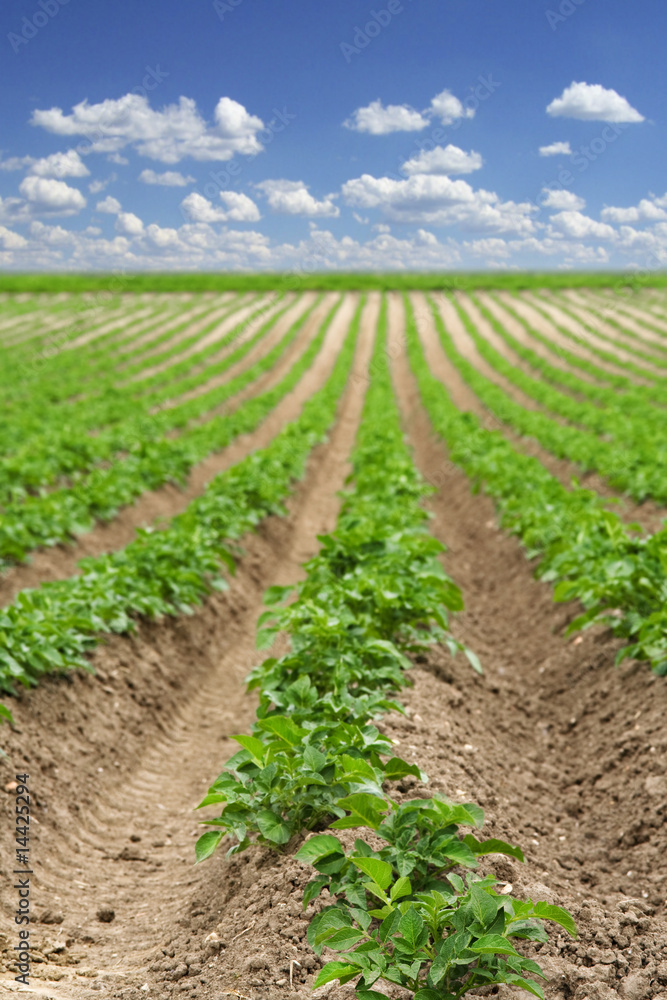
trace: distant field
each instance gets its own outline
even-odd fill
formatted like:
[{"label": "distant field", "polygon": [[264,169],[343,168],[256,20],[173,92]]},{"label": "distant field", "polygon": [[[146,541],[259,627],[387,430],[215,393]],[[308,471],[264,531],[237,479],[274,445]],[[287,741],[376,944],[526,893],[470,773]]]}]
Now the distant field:
[{"label": "distant field", "polygon": [[305,290],[379,290],[496,289],[517,290],[528,288],[614,288],[667,287],[667,273],[610,272],[499,272],[407,273],[400,272],[378,273],[335,273],[313,274],[294,272],[282,274],[260,273],[159,273],[119,274],[0,274],[0,292],[73,292],[114,290],[142,292],[254,290],[267,291],[277,288]]}]

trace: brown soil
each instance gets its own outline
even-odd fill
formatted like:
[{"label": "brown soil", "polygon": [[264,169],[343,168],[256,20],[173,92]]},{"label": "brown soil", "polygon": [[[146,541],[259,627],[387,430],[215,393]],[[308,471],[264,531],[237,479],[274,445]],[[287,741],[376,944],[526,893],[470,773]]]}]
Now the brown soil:
[{"label": "brown soil", "polygon": [[[317,551],[317,534],[332,528],[363,400],[363,378],[352,379],[328,443],[314,450],[306,477],[290,500],[288,518],[270,518],[244,544],[245,553],[227,592],[213,597],[191,617],[140,626],[136,638],[115,637],[95,655],[96,678],[82,674],[49,679],[15,704],[16,731],[3,734],[12,765],[2,764],[7,777],[24,767],[30,770],[36,826],[33,833],[35,910],[60,923],[37,923],[33,932],[38,952],[34,979],[56,998],[143,996],[137,988],[150,980],[153,990],[178,991],[183,957],[189,960],[192,973],[212,960],[204,975],[211,983],[210,997],[219,996],[220,980],[235,982],[232,962],[244,963],[257,947],[256,935],[242,936],[217,959],[218,945],[209,950],[203,938],[219,923],[225,902],[234,898],[234,870],[246,874],[246,857],[230,867],[221,855],[196,870],[192,866],[197,817],[191,812],[233,749],[230,734],[248,729],[254,718],[255,698],[244,693],[242,679],[258,658],[253,633],[266,585],[299,579],[301,563]],[[367,368],[379,301],[374,295],[365,313],[355,370],[360,376]],[[238,915],[247,902],[240,892],[222,917],[226,926],[242,932],[250,921]],[[291,956],[276,931],[262,937],[264,947],[270,944]],[[115,920],[103,924],[96,916],[102,906],[114,910]],[[2,898],[6,914],[15,905],[6,881]],[[178,947],[178,958],[167,971],[162,948],[174,955]],[[273,918],[284,915],[286,906],[277,900]],[[278,885],[281,896],[294,887]]]},{"label": "brown soil", "polygon": [[340,343],[355,308],[356,296],[347,296],[328,332],[321,350],[312,366],[297,386],[275,409],[253,433],[239,437],[227,448],[213,454],[192,469],[186,485],[183,489],[170,484],[155,491],[147,491],[131,506],[122,509],[117,517],[107,524],[99,524],[91,531],[80,536],[75,544],[36,551],[29,563],[7,569],[0,576],[0,607],[10,603],[19,591],[50,580],[62,579],[75,574],[80,558],[94,556],[123,547],[133,540],[137,528],[147,526],[159,519],[170,518],[181,512],[205,487],[212,478],[255,450],[266,446],[284,424],[297,416],[304,402],[323,384],[333,367]]},{"label": "brown soil", "polygon": [[[5,781],[24,768],[31,774],[33,805],[33,913],[50,921],[32,924],[33,994],[63,1000],[171,998],[279,1000],[295,994],[305,1000],[318,961],[309,950],[299,898],[309,873],[289,858],[254,849],[228,862],[220,855],[196,869],[191,866],[196,820],[191,811],[231,750],[230,734],[248,729],[254,715],[254,699],[242,693],[242,677],[259,656],[253,649],[254,626],[265,585],[299,578],[299,562],[317,550],[316,533],[331,528],[361,403],[354,379],[329,444],[317,449],[285,519],[269,519],[250,540],[229,591],[213,597],[193,616],[140,627],[135,638],[115,637],[94,656],[98,674],[50,678],[14,705],[17,727],[2,734],[12,764],[1,764]],[[426,769],[431,782],[417,795],[440,789],[454,799],[478,801],[487,811],[485,832],[521,845],[527,864],[496,859],[483,866],[512,883],[516,895],[549,900],[572,909],[581,931],[576,943],[554,930],[536,956],[549,975],[548,1000],[663,1000],[667,995],[667,927],[664,858],[667,841],[664,823],[667,687],[640,664],[612,667],[617,644],[599,629],[567,641],[562,633],[575,608],[553,604],[549,587],[536,581],[518,543],[498,530],[491,500],[471,493],[469,483],[431,433],[402,350],[400,300],[392,295],[390,325],[392,366],[407,429],[422,473],[440,488],[432,501],[434,533],[449,546],[443,564],[463,590],[468,610],[456,617],[454,632],[479,653],[486,671],[480,679],[463,660],[437,646],[413,672],[414,686],[404,697],[410,717],[388,716],[381,727],[401,742],[397,750]],[[16,896],[6,878],[1,900],[8,918],[5,957],[12,953]],[[376,296],[363,322],[367,333],[356,372],[367,363]],[[334,987],[325,994],[333,1000],[350,997],[351,989]],[[109,924],[96,918],[104,907],[115,911]],[[507,1000],[522,993],[501,988],[494,995]],[[2,984],[10,996],[15,986],[8,972]]]}]

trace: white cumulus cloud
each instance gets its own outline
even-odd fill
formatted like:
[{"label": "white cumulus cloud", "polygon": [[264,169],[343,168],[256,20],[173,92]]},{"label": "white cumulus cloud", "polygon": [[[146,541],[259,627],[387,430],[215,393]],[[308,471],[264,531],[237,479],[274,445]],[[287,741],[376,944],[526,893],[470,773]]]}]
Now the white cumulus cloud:
[{"label": "white cumulus cloud", "polygon": [[356,208],[381,210],[390,221],[442,226],[461,225],[464,229],[523,234],[531,233],[535,228],[531,216],[537,209],[529,203],[502,202],[496,194],[482,189],[475,190],[465,181],[452,179],[445,175],[416,174],[403,181],[365,174],[345,183],[342,190],[347,203]]},{"label": "white cumulus cloud", "polygon": [[128,236],[138,236],[143,234],[144,230],[144,226],[142,220],[134,214],[130,212],[120,212],[117,217],[115,225],[116,230],[122,234]]},{"label": "white cumulus cloud", "polygon": [[144,169],[140,174],[138,178],[141,182],[151,185],[167,186],[171,187],[184,186],[195,182],[195,178],[190,176],[185,176],[177,171],[167,171],[162,173],[158,173],[151,169]]},{"label": "white cumulus cloud", "polygon": [[602,220],[609,223],[622,224],[637,222],[660,221],[667,219],[667,213],[658,201],[666,199],[641,199],[638,205],[624,208],[611,206],[603,209],[601,213]]},{"label": "white cumulus cloud", "polygon": [[557,189],[551,190],[544,187],[543,192],[546,196],[542,203],[543,207],[560,211],[565,210],[579,211],[585,208],[586,204],[585,200],[581,198],[572,192],[564,189]]},{"label": "white cumulus cloud", "polygon": [[255,185],[265,196],[272,211],[292,215],[298,215],[310,217],[339,217],[340,211],[333,201],[333,195],[326,195],[320,202],[310,193],[306,184],[301,181],[275,180],[266,180]]},{"label": "white cumulus cloud", "polygon": [[471,108],[465,108],[461,101],[446,88],[432,99],[430,109],[433,115],[439,117],[443,125],[449,125],[458,119],[465,118],[469,119],[474,117],[476,111]]},{"label": "white cumulus cloud", "polygon": [[181,208],[186,218],[195,223],[207,223],[235,221],[256,221],[260,219],[261,215],[257,206],[253,200],[243,193],[231,191],[221,191],[219,195],[225,207],[217,207],[209,200],[197,192],[193,192],[181,201]]},{"label": "white cumulus cloud", "polygon": [[71,187],[61,180],[30,175],[23,179],[19,187],[20,192],[32,206],[41,211],[57,214],[74,214],[82,210],[86,205],[86,199],[79,190]]},{"label": "white cumulus cloud", "polygon": [[122,208],[121,203],[115,198],[111,196],[107,196],[106,198],[98,202],[96,206],[96,211],[109,214],[117,214],[121,212]]},{"label": "white cumulus cloud", "polygon": [[483,161],[480,154],[473,151],[467,152],[449,143],[446,147],[437,146],[433,149],[428,151],[424,150],[404,163],[401,169],[408,174],[460,174],[469,173],[482,167]]},{"label": "white cumulus cloud", "polygon": [[564,210],[550,217],[551,226],[566,236],[576,240],[597,239],[614,239],[618,235],[612,226],[594,220],[578,211],[570,210]]},{"label": "white cumulus cloud", "polygon": [[547,145],[539,147],[539,155],[543,157],[562,155],[572,156],[572,150],[569,141],[557,141]]},{"label": "white cumulus cloud", "polygon": [[546,112],[553,117],[564,117],[587,121],[600,121],[622,123],[634,123],[644,121],[644,117],[630,105],[628,101],[614,90],[605,88],[598,84],[590,84],[583,82],[574,82],[565,89],[561,97],[554,99],[547,107]]},{"label": "white cumulus cloud", "polygon": [[96,104],[83,101],[73,107],[71,114],[66,114],[58,107],[33,112],[31,123],[55,134],[84,136],[90,144],[89,151],[108,153],[117,160],[120,149],[130,146],[143,156],[166,163],[176,163],[187,156],[200,161],[229,160],[236,154],[253,155],[264,149],[256,135],[264,128],[262,120],[248,112],[243,105],[227,97],[221,97],[215,108],[213,124],[207,123],[200,113],[194,100],[184,97],[160,110],[152,109],[146,97],[138,94],[128,94],[116,100],[108,99]]},{"label": "white cumulus cloud", "polygon": [[37,176],[58,178],[73,177],[82,177],[89,176],[90,172],[76,150],[72,149],[65,152],[58,152],[32,162],[29,172]]},{"label": "white cumulus cloud", "polygon": [[0,243],[4,250],[9,250],[18,249],[27,246],[27,241],[24,237],[2,225],[0,225]]},{"label": "white cumulus cloud", "polygon": [[346,128],[359,132],[368,133],[374,135],[384,135],[396,132],[422,131],[428,124],[428,118],[408,105],[390,105],[384,106],[378,98],[367,106],[358,109],[343,123]]}]

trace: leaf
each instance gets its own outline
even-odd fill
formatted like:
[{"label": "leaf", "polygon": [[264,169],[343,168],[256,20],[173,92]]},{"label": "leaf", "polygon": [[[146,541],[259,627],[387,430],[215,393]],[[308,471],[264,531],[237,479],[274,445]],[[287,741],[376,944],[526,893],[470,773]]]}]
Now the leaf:
[{"label": "leaf", "polygon": [[304,751],[304,762],[309,769],[316,772],[320,772],[325,766],[327,762],[327,756],[312,746],[307,746]]},{"label": "leaf", "polygon": [[411,905],[402,917],[397,928],[409,946],[414,951],[419,947],[420,937],[425,928],[424,921],[413,905]]},{"label": "leaf", "polygon": [[257,724],[261,729],[273,733],[291,746],[295,746],[299,745],[307,734],[307,730],[300,728],[289,718],[282,716],[271,716],[271,717],[259,720]]},{"label": "leaf", "polygon": [[480,661],[476,653],[467,647],[464,647],[464,654],[473,668],[478,674],[483,675],[484,671]]},{"label": "leaf", "polygon": [[227,796],[222,794],[214,793],[210,793],[200,802],[196,808],[199,809],[214,804],[218,804],[227,801]]},{"label": "leaf", "polygon": [[490,895],[478,884],[473,884],[471,888],[471,906],[477,920],[484,926],[489,926],[495,919],[500,901]]},{"label": "leaf", "polygon": [[271,842],[278,844],[284,844],[289,841],[291,834],[290,828],[286,822],[276,815],[269,809],[263,809],[258,813],[256,818],[257,826],[264,837]]},{"label": "leaf", "polygon": [[267,745],[255,737],[247,735],[235,735],[231,738],[242,746],[242,747],[250,752],[254,759],[262,763],[267,751]]},{"label": "leaf", "polygon": [[420,778],[421,772],[418,766],[409,764],[405,761],[398,757],[393,757],[384,765],[384,779],[393,781],[398,780],[404,777],[410,775]]},{"label": "leaf", "polygon": [[342,928],[326,939],[326,945],[334,950],[340,951],[344,951],[356,944],[365,936],[363,932],[354,928]]},{"label": "leaf", "polygon": [[359,973],[358,967],[337,961],[330,961],[320,971],[313,985],[313,990],[336,979],[343,979]]},{"label": "leaf", "polygon": [[560,907],[543,902],[539,902],[534,905],[533,915],[537,917],[555,922],[564,928],[573,938],[577,938],[578,933],[576,924],[570,913],[566,910]]},{"label": "leaf", "polygon": [[12,723],[14,722],[13,717],[11,712],[4,704],[0,703],[0,718],[5,719]]},{"label": "leaf", "polygon": [[505,936],[498,934],[488,934],[469,944],[468,948],[477,953],[492,953],[518,955],[515,949]]},{"label": "leaf", "polygon": [[495,853],[501,854],[512,857],[524,863],[525,858],[520,848],[511,845],[501,840],[495,839],[491,839],[479,842],[473,835],[468,835],[463,838],[463,842],[468,845],[475,855],[479,856],[483,856]]},{"label": "leaf", "polygon": [[436,990],[426,987],[416,991],[412,1000],[442,1000],[441,994]]},{"label": "leaf", "polygon": [[391,888],[390,898],[392,902],[403,897],[412,894],[412,888],[410,879],[406,877],[400,877]]},{"label": "leaf", "polygon": [[382,890],[386,891],[391,883],[393,874],[391,865],[378,859],[363,857],[351,857],[350,859],[356,867],[371,878]]},{"label": "leaf", "polygon": [[198,863],[206,859],[212,855],[224,836],[224,832],[214,831],[209,831],[201,836],[197,841],[195,846],[196,862]]},{"label": "leaf", "polygon": [[265,592],[263,598],[263,603],[270,606],[284,602],[296,588],[292,585],[284,586],[275,585],[268,588]]},{"label": "leaf", "polygon": [[295,859],[304,863],[313,864],[323,858],[331,854],[336,853],[344,854],[344,850],[337,837],[329,834],[318,834],[306,841],[295,855]]},{"label": "leaf", "polygon": [[374,830],[378,829],[387,810],[387,804],[383,799],[364,793],[357,793],[338,800],[336,804],[340,807],[350,811],[351,816],[345,817],[330,824],[332,829],[343,829],[361,826],[367,826]]}]

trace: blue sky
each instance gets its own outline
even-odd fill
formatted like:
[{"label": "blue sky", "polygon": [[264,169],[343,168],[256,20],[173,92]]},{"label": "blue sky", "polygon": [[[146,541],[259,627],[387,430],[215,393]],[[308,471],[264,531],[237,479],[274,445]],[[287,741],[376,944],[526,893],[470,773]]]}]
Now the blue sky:
[{"label": "blue sky", "polygon": [[667,99],[663,70],[667,7],[659,0],[633,5],[617,0],[523,0],[503,5],[487,0],[386,0],[324,4],[309,0],[160,0],[159,4],[120,4],[104,0],[20,0],[1,9],[0,266],[17,269],[225,269],[658,268],[667,267]]}]

